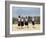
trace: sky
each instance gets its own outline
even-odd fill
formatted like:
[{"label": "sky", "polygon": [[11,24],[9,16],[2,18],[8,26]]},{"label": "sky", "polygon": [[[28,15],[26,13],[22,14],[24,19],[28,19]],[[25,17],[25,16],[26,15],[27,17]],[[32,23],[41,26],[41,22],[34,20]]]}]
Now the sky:
[{"label": "sky", "polygon": [[21,16],[40,16],[40,8],[30,7],[12,7],[12,17],[16,17],[20,15]]}]

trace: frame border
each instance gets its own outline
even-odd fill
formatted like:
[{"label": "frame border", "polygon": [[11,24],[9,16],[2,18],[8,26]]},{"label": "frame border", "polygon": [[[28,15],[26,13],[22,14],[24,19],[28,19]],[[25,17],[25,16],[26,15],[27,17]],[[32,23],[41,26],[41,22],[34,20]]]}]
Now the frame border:
[{"label": "frame border", "polygon": [[[45,35],[45,3],[40,3],[32,2],[28,2],[16,1],[5,1],[5,37],[15,37],[26,36],[30,36],[41,35]],[[9,20],[10,22],[10,11],[9,7],[10,9],[10,4],[17,4],[30,5],[42,5],[43,7],[43,32],[41,33],[32,33],[34,34],[30,33],[20,34],[10,34],[10,28],[9,30],[10,26],[9,27],[10,23]]]}]

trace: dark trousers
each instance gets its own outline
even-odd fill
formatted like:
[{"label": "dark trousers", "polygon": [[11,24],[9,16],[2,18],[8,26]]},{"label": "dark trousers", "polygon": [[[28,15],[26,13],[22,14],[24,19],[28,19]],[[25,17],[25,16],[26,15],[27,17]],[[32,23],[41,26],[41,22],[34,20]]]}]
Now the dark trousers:
[{"label": "dark trousers", "polygon": [[24,26],[24,22],[21,22],[21,26]]},{"label": "dark trousers", "polygon": [[25,22],[25,25],[28,25],[28,22]]},{"label": "dark trousers", "polygon": [[19,20],[18,22],[18,26],[20,26],[21,25]]},{"label": "dark trousers", "polygon": [[35,25],[34,21],[32,21],[32,25]]}]

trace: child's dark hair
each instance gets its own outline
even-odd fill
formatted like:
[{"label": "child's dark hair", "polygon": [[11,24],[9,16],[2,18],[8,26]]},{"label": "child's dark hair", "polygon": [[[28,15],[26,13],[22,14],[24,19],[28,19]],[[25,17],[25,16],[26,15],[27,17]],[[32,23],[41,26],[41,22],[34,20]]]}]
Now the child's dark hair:
[{"label": "child's dark hair", "polygon": [[19,16],[18,16],[19,18],[21,17]]}]

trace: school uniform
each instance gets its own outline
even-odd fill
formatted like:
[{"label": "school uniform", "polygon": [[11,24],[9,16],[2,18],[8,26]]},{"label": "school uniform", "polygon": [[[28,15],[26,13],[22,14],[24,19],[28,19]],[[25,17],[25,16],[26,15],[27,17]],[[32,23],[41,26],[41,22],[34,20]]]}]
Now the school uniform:
[{"label": "school uniform", "polygon": [[34,22],[34,18],[32,18],[32,22],[33,26],[35,23]]},{"label": "school uniform", "polygon": [[21,22],[19,17],[18,20],[18,26],[22,25],[20,24]]},{"label": "school uniform", "polygon": [[25,19],[21,18],[21,26],[24,26],[24,20]]},{"label": "school uniform", "polygon": [[28,19],[26,17],[25,21],[25,25],[28,25]]}]

